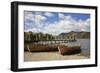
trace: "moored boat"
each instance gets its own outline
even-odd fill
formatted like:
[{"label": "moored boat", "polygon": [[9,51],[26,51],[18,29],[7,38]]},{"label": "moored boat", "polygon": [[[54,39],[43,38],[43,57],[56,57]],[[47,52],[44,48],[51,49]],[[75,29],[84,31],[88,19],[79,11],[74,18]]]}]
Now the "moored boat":
[{"label": "moored boat", "polygon": [[29,51],[30,50],[32,52],[45,52],[54,51],[58,51],[58,45],[51,45],[53,46],[49,45],[31,45],[23,47],[25,48],[25,51]]},{"label": "moored boat", "polygon": [[25,51],[34,52],[49,52],[53,51],[51,52],[58,51],[60,51],[58,52],[62,55],[69,55],[76,54],[81,52],[81,47],[79,46],[74,46],[70,47],[66,45],[45,45],[37,44],[39,45],[34,45],[30,44],[32,45],[25,45],[24,48]]},{"label": "moored boat", "polygon": [[68,47],[64,46],[58,46],[59,53],[62,55],[69,55],[76,54],[81,52],[81,47],[79,46],[74,46],[70,47],[66,46]]}]

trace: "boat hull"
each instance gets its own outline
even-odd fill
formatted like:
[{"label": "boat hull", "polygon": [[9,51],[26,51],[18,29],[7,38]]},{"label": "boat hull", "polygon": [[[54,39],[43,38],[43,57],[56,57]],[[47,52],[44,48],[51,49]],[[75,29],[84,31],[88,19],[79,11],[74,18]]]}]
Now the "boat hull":
[{"label": "boat hull", "polygon": [[67,47],[63,47],[59,46],[59,48],[58,48],[61,55],[69,55],[76,54],[81,52],[81,50],[80,46]]}]

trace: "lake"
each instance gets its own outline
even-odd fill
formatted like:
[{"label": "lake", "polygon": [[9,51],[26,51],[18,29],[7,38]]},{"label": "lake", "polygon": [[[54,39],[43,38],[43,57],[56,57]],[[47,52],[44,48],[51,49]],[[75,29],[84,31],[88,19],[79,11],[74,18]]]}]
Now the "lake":
[{"label": "lake", "polygon": [[70,46],[80,45],[81,47],[82,53],[86,54],[86,55],[90,56],[90,39],[77,39],[77,41],[68,43],[66,43]]},{"label": "lake", "polygon": [[[82,52],[80,52],[86,56],[90,56],[90,39],[76,39],[76,41],[70,42],[65,42],[67,43],[63,42],[58,42],[60,41],[57,42],[56,40],[56,44],[62,44],[70,46],[79,46],[80,44]],[[51,41],[38,41],[40,42],[32,43],[30,44],[42,44],[55,45],[55,41],[52,41],[52,44]]]}]

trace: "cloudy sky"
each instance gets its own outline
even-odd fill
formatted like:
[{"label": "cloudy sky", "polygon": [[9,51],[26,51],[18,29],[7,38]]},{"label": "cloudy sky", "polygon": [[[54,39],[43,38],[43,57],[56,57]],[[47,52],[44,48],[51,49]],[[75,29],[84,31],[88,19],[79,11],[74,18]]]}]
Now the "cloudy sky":
[{"label": "cloudy sky", "polygon": [[90,14],[74,13],[70,13],[54,12],[47,12],[31,11],[24,11],[24,31],[26,32],[30,31],[37,32],[49,33],[50,34],[57,35],[63,32],[78,31],[90,31]]}]

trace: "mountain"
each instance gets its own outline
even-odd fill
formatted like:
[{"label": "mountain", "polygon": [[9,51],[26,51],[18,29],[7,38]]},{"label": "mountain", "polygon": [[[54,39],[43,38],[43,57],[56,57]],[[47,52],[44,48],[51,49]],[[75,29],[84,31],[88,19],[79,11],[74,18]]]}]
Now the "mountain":
[{"label": "mountain", "polygon": [[59,34],[58,36],[71,37],[73,36],[77,38],[82,38],[80,39],[85,38],[90,38],[90,32],[81,31],[79,32],[75,31],[71,31],[67,33],[64,32]]}]

